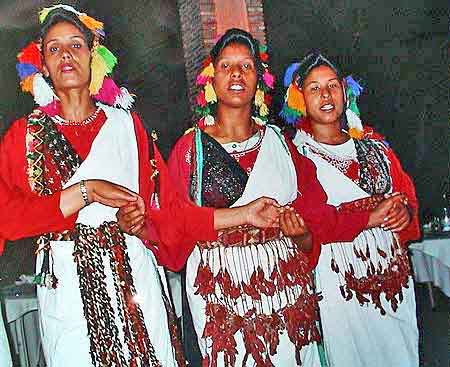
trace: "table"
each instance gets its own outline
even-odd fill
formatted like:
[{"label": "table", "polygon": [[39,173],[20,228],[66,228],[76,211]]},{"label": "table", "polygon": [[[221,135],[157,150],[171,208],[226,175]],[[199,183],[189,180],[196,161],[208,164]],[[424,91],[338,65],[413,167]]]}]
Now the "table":
[{"label": "table", "polygon": [[431,289],[431,284],[441,289],[446,296],[450,297],[450,234],[447,236],[437,236],[433,238],[425,237],[423,242],[413,243],[409,246],[415,281],[421,283],[428,283],[432,307],[434,307],[434,299]]},{"label": "table", "polygon": [[34,286],[18,287],[10,287],[2,290],[2,306],[4,310],[4,321],[7,333],[10,339],[11,353],[12,359],[22,367],[32,367],[45,366],[40,340],[39,329],[38,304]]}]

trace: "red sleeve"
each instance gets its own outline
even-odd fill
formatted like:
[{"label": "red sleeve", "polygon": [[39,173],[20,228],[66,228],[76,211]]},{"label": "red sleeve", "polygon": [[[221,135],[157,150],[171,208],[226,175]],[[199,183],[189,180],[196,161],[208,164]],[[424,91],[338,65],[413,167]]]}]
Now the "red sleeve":
[{"label": "red sleeve", "polygon": [[3,249],[5,240],[11,240],[38,235],[46,232],[57,231],[73,228],[77,215],[77,213],[65,219],[59,207],[60,192],[44,197],[40,197],[31,192],[27,176],[27,166],[25,144],[25,137],[26,119],[20,119],[13,124],[2,139],[0,147],[0,254]]},{"label": "red sleeve", "polygon": [[[159,191],[160,209],[150,209],[146,212],[150,231],[154,231],[151,239],[157,241],[157,245],[152,245],[152,242],[146,241],[147,246],[154,252],[159,264],[165,266],[171,270],[178,271],[184,266],[197,240],[209,240],[218,237],[214,228],[214,208],[202,208],[194,205],[187,200],[178,192],[166,165],[155,144],[154,145],[156,163],[159,174],[160,189]],[[150,179],[152,171],[149,162],[148,137],[137,115],[133,114],[135,129],[138,142],[140,165],[140,194],[149,201],[153,188],[153,184]]]},{"label": "red sleeve", "polygon": [[407,196],[409,209],[412,216],[410,224],[405,229],[399,233],[401,244],[406,242],[418,239],[420,236],[420,230],[418,212],[419,206],[415,191],[415,187],[411,178],[406,174],[394,152],[390,149],[387,150],[387,155],[390,162],[391,175],[393,183],[393,190],[396,192],[402,192]]},{"label": "red sleeve", "polygon": [[369,212],[351,213],[339,213],[334,206],[326,204],[327,200],[327,196],[317,178],[315,166],[313,162],[299,153],[294,145],[288,139],[288,143],[296,170],[299,195],[292,205],[299,214],[301,215],[312,234],[313,240],[313,248],[310,254],[310,264],[312,269],[316,266],[320,252],[320,248],[321,244],[339,241],[347,242],[353,240],[367,225],[369,217]]}]

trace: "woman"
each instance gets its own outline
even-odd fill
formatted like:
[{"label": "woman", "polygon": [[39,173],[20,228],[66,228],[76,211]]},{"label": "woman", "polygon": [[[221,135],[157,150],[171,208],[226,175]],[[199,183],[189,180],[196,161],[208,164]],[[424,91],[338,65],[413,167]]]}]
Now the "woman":
[{"label": "woman", "polygon": [[339,241],[323,246],[316,270],[317,289],[324,298],[319,302],[325,348],[331,366],[418,366],[418,336],[413,282],[410,273],[405,242],[419,237],[417,214],[418,205],[413,184],[402,168],[396,156],[380,137],[371,130],[362,128],[356,101],[362,89],[351,77],[343,79],[337,68],[321,54],[313,53],[306,56],[301,62],[290,66],[285,73],[285,85],[288,89],[283,110],[281,114],[287,121],[295,124],[297,131],[294,141],[299,151],[312,160],[316,166],[318,178],[328,197],[328,203],[339,207],[340,212],[356,212],[372,207],[388,194],[402,192],[407,200],[397,200],[381,226],[362,231],[353,242]]},{"label": "woman", "polygon": [[266,64],[267,54],[260,51],[257,41],[247,32],[237,29],[230,29],[216,43],[197,81],[203,88],[198,96],[196,110],[203,115],[195,129],[182,137],[175,146],[169,160],[169,170],[178,184],[181,194],[206,207],[224,208],[244,204],[260,196],[272,197],[283,206],[289,204],[280,215],[280,230],[259,230],[250,226],[230,229],[220,232],[216,241],[199,241],[188,259],[186,271],[187,296],[203,360],[203,366],[320,366],[316,343],[320,336],[316,327],[316,308],[318,297],[313,291],[311,271],[315,266],[320,250],[320,243],[329,236],[321,224],[326,223],[331,236],[338,235],[350,241],[362,228],[381,222],[388,207],[379,207],[370,217],[368,213],[351,213],[338,216],[334,208],[325,204],[326,196],[317,181],[312,163],[300,155],[275,126],[266,125],[269,101],[268,94],[274,82]]},{"label": "woman", "polygon": [[[207,240],[217,236],[214,227],[220,229],[222,213],[198,208],[181,201],[171,192],[163,161],[153,143],[149,145],[145,131],[137,115],[129,112],[132,100],[126,89],[119,89],[108,76],[117,60],[101,43],[104,36],[103,24],[69,6],[57,5],[40,12],[40,40],[29,45],[18,56],[22,90],[31,91],[39,107],[28,116],[15,122],[4,136],[0,148],[0,199],[3,211],[0,222],[0,237],[3,241],[38,234],[37,282],[48,287],[38,287],[38,294],[42,342],[48,366],[174,366],[184,364],[172,326],[169,333],[171,306],[165,294],[166,284],[163,271],[156,265],[155,257],[137,237],[124,235],[116,221],[117,207],[136,207],[148,217],[146,228],[155,249],[164,252],[166,240],[179,239],[188,244],[190,231],[201,233]],[[253,224],[271,225],[274,215],[273,201],[264,199],[233,212],[234,224],[246,224],[251,216]],[[153,181],[159,172],[160,198]],[[167,218],[176,218],[175,224],[168,225]],[[147,204],[140,197],[153,198]]]}]

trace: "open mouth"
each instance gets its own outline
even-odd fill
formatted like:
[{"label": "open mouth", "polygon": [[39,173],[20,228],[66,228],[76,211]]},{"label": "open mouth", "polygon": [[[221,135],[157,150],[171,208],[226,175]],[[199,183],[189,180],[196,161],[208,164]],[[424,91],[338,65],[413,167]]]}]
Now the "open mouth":
[{"label": "open mouth", "polygon": [[335,106],[332,104],[326,104],[322,106],[321,105],[320,110],[325,112],[329,112],[335,109]]},{"label": "open mouth", "polygon": [[60,68],[61,72],[65,73],[70,72],[74,70],[74,67],[70,64],[62,64]]},{"label": "open mouth", "polygon": [[238,91],[243,91],[244,89],[244,87],[240,84],[232,84],[229,88],[229,90],[235,91],[240,92]]}]

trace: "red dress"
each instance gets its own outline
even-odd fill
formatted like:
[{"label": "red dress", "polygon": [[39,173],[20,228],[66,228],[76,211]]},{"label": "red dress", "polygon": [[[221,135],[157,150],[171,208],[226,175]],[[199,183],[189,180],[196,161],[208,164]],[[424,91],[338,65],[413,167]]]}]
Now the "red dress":
[{"label": "red dress", "polygon": [[[47,196],[38,196],[32,192],[28,181],[25,137],[26,133],[27,119],[21,118],[13,123],[4,136],[0,145],[0,205],[2,209],[0,213],[0,254],[3,250],[5,240],[14,240],[49,232],[57,232],[73,228],[77,217],[77,212],[65,219],[59,207],[60,192]],[[176,256],[180,253],[170,248],[175,245],[185,253],[189,252],[198,236],[202,236],[205,240],[215,238],[213,209],[197,207],[180,199],[173,189],[165,163],[156,149],[157,164],[161,179],[160,192],[162,205],[160,210],[147,210],[147,217],[153,229],[153,239],[157,241],[157,247],[150,245],[160,263],[169,265],[173,268],[183,267],[185,257]],[[103,110],[91,124],[80,126],[55,125],[66,138],[83,160],[89,153],[92,143],[106,120]],[[153,183],[150,179],[152,171],[149,161],[148,140],[146,132],[138,116],[133,112],[134,124],[138,147],[139,161],[139,194],[147,201],[153,189]]]}]

